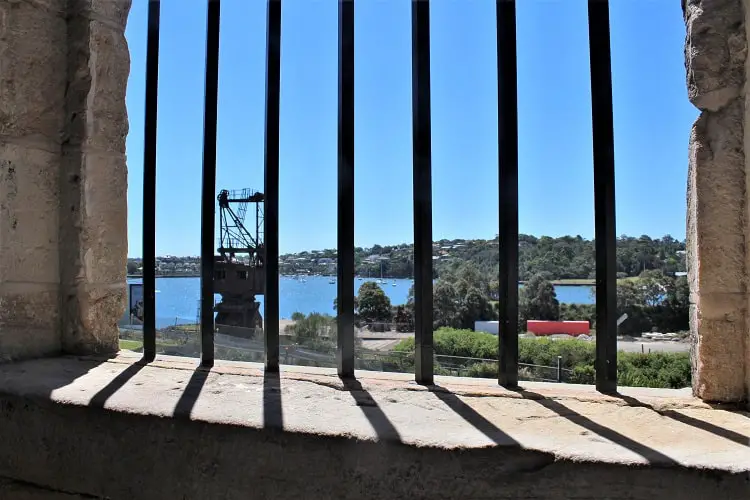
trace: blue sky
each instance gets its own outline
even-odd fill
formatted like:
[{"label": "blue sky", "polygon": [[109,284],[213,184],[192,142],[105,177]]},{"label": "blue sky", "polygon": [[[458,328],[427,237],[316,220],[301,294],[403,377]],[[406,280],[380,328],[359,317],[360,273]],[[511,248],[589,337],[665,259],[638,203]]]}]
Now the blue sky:
[{"label": "blue sky", "polygon": [[[618,234],[684,237],[688,134],[697,111],[687,102],[683,61],[684,30],[680,2],[664,0],[612,0],[611,9]],[[517,4],[519,106],[520,232],[556,236],[569,234],[593,237],[593,175],[586,0],[520,0]],[[433,156],[433,218],[435,238],[492,238],[497,232],[497,108],[495,21],[493,0],[435,0],[431,3]],[[282,15],[280,198],[280,250],[284,252],[336,247],[337,6],[336,0],[284,0]],[[411,103],[410,2],[406,0],[357,0],[355,11],[355,229],[357,246],[412,242]],[[162,13],[159,95],[157,210],[157,254],[195,255],[199,254],[204,72],[206,19],[205,0],[163,0]],[[219,100],[217,189],[251,187],[262,191],[266,0],[223,0],[222,5]],[[126,33],[131,52],[131,74],[128,85],[129,256],[141,256],[143,125],[147,1],[134,0]]]}]

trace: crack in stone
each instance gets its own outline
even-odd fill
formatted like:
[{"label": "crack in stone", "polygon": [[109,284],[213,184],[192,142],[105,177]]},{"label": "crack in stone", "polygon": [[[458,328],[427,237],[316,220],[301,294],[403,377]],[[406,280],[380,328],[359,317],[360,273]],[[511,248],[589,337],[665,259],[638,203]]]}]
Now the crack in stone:
[{"label": "crack in stone", "polygon": [[76,496],[86,499],[96,499],[100,500],[106,498],[103,497],[87,493],[55,488],[48,486],[32,482],[0,475],[0,485],[4,482],[11,485],[16,485],[28,488],[41,490],[54,493]]}]

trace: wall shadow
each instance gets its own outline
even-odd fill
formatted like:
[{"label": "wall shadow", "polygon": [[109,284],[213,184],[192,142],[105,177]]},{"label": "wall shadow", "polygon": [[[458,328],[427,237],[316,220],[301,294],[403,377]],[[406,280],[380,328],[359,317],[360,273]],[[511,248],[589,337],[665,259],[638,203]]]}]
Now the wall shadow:
[{"label": "wall shadow", "polygon": [[520,444],[514,439],[471,407],[465,403],[457,396],[445,388],[435,385],[428,387],[428,390],[432,393],[452,410],[470,424],[498,445],[520,447]]},{"label": "wall shadow", "polygon": [[540,394],[522,389],[518,389],[516,392],[542,406],[549,409],[562,417],[579,426],[584,428],[597,435],[621,446],[641,456],[652,465],[660,465],[669,466],[678,465],[678,462],[672,458],[662,453],[639,442],[625,436],[607,427],[597,423],[555,400],[547,399]]},{"label": "wall shadow", "polygon": [[282,400],[280,376],[280,372],[270,372],[264,369],[263,376],[263,422],[264,428],[279,429],[283,429],[283,419]]},{"label": "wall shadow", "polygon": [[348,391],[375,431],[379,441],[387,442],[402,442],[400,434],[368,391],[364,389],[359,381],[354,378],[347,378],[339,377],[345,388]]},{"label": "wall shadow", "polygon": [[[750,447],[750,437],[729,429],[724,428],[716,425],[678,412],[674,410],[658,410],[651,405],[640,401],[638,399],[618,393],[612,395],[617,397],[632,406],[646,408],[658,414],[682,423],[707,432],[742,445]],[[731,412],[741,414],[741,412]],[[721,410],[711,410],[714,411],[723,411]]]},{"label": "wall shadow", "polygon": [[185,387],[174,409],[172,416],[182,418],[190,418],[192,411],[206,381],[210,372],[210,368],[206,367],[197,367],[194,371]]}]

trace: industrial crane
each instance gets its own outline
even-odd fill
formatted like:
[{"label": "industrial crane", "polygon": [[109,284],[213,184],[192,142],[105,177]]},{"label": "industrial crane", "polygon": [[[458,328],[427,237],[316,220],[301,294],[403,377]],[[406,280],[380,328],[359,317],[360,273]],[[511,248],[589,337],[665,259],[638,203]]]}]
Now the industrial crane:
[{"label": "industrial crane", "polygon": [[[252,336],[256,328],[263,328],[263,322],[260,312],[260,303],[256,301],[256,295],[263,295],[265,290],[264,243],[264,194],[250,189],[244,189],[237,191],[222,190],[217,197],[219,207],[220,227],[220,242],[214,266],[214,292],[221,295],[221,301],[215,305],[217,332],[246,337]],[[250,207],[254,213],[254,233],[248,231],[245,219]]]}]

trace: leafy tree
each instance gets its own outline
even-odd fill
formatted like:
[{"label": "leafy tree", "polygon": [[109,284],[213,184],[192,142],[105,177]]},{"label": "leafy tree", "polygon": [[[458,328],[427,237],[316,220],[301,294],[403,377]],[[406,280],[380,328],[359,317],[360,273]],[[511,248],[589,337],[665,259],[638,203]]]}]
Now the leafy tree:
[{"label": "leafy tree", "polygon": [[628,317],[626,321],[619,326],[618,333],[638,336],[643,333],[656,329],[662,331],[683,331],[689,329],[689,286],[686,277],[674,277],[665,275],[661,270],[648,270],[641,273],[640,277],[622,280],[618,282],[617,291],[617,309],[618,315],[627,313]]},{"label": "leafy tree", "polygon": [[357,311],[360,318],[366,323],[388,322],[391,318],[391,301],[377,283],[371,282],[366,282],[360,287],[357,299],[358,307]]},{"label": "leafy tree", "polygon": [[305,316],[300,313],[294,313],[292,317],[296,323],[286,326],[285,333],[290,334],[296,343],[306,345],[322,339],[330,340],[335,338],[336,334],[336,325],[335,318],[327,314],[313,313]]},{"label": "leafy tree", "polygon": [[553,285],[549,280],[549,275],[543,274],[537,274],[523,286],[519,299],[521,322],[520,327],[525,329],[527,321],[531,319],[536,320],[548,320],[555,321],[560,319],[560,305]]},{"label": "leafy tree", "polygon": [[673,280],[671,277],[665,276],[662,270],[649,270],[641,273],[639,277],[638,284],[641,288],[642,298],[642,304],[646,306],[655,306],[661,303],[664,299],[668,288]]},{"label": "leafy tree", "polygon": [[413,310],[411,315],[404,305],[398,305],[396,309],[394,316],[394,321],[396,325],[396,330],[400,332],[414,332],[414,323]]},{"label": "leafy tree", "polygon": [[130,275],[138,274],[140,269],[140,268],[137,262],[128,260],[127,265],[127,274]]},{"label": "leafy tree", "polygon": [[444,279],[439,279],[436,283],[433,289],[433,328],[448,327],[453,327],[457,323],[460,305],[458,292],[454,286]]},{"label": "leafy tree", "polygon": [[494,311],[486,295],[482,294],[478,288],[474,287],[469,289],[461,302],[458,315],[458,319],[459,327],[474,330],[475,321],[485,321],[493,319],[495,316]]}]

